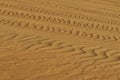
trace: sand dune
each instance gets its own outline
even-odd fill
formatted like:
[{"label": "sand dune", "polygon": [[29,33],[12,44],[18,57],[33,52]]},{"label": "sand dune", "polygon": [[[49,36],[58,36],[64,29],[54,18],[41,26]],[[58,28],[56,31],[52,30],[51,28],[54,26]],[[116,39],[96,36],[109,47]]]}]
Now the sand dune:
[{"label": "sand dune", "polygon": [[120,0],[1,0],[0,3],[0,80],[120,80],[120,33]]}]

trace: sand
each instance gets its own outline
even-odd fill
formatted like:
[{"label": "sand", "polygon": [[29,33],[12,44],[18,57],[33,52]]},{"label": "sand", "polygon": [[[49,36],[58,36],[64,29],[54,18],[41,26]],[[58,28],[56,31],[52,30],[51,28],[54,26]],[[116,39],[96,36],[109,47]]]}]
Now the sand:
[{"label": "sand", "polygon": [[0,80],[120,80],[120,0],[0,0]]}]

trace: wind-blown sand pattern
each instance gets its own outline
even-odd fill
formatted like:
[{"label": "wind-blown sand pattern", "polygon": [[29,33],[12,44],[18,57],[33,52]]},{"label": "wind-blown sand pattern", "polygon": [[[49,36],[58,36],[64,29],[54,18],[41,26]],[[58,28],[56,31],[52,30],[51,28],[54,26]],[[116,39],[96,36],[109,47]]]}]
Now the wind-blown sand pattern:
[{"label": "wind-blown sand pattern", "polygon": [[120,0],[0,0],[0,80],[120,80]]}]

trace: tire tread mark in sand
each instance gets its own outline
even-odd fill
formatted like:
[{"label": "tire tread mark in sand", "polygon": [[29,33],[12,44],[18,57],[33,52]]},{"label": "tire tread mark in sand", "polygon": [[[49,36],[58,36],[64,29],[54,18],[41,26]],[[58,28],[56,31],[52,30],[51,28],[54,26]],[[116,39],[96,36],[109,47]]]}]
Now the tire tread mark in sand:
[{"label": "tire tread mark in sand", "polygon": [[15,15],[16,16],[17,15],[21,17],[33,19],[38,20],[50,22],[55,23],[66,24],[64,25],[68,24],[66,25],[72,25],[84,28],[92,28],[100,30],[104,30],[111,31],[119,32],[120,31],[118,27],[114,27],[114,29],[112,26],[102,25],[94,23],[87,23],[75,21],[61,19],[52,17],[40,16],[39,15],[37,16],[33,14],[24,13],[14,12],[10,11],[10,12],[6,10],[2,10],[4,11],[1,11],[1,14],[11,15]]},{"label": "tire tread mark in sand", "polygon": [[[79,8],[77,8],[79,10],[84,12],[92,13],[93,14],[94,13],[94,14],[105,15],[105,16],[113,16],[113,17],[118,17],[119,16],[119,12],[116,13],[115,11],[109,10],[109,11],[108,10],[107,11],[105,10],[105,11],[103,11],[104,9],[98,10],[99,8],[96,9],[90,8],[90,6],[89,7],[85,8],[85,6],[84,7],[79,7]],[[26,8],[22,6],[21,7],[16,5],[13,5],[8,3],[1,3],[1,6],[4,6],[7,7],[8,6],[9,7],[19,8],[19,9],[26,9],[26,10],[36,11],[37,12],[37,10],[39,10],[40,8],[33,8],[31,7],[31,8]],[[72,8],[76,10],[76,8],[70,7],[70,8]],[[44,10],[40,10],[40,11],[44,11]],[[68,8],[69,8],[69,7]],[[106,12],[105,11],[106,11]]]},{"label": "tire tread mark in sand", "polygon": [[0,13],[6,15],[13,16],[18,17],[16,16],[29,19],[34,20],[40,20],[40,21],[53,23],[67,25],[75,26],[85,28],[91,28],[99,30],[103,30],[112,31],[119,32],[119,30],[120,32],[119,27],[114,27],[103,24],[102,25],[97,23],[91,23],[85,22],[81,21],[83,22],[77,21],[76,21],[68,19],[59,18],[55,17],[51,17],[42,15],[37,15],[28,13],[20,12],[12,11],[4,10],[0,10]]},{"label": "tire tread mark in sand", "polygon": [[57,28],[49,26],[45,26],[33,23],[27,22],[26,23],[22,21],[23,22],[17,21],[15,21],[6,19],[2,19],[1,18],[0,23],[3,23],[5,25],[9,25],[22,27],[33,28],[31,29],[42,30],[52,32],[59,32],[67,34],[70,34],[80,37],[92,39],[105,40],[119,40],[120,39],[119,36],[116,36],[112,35],[114,36],[109,35],[105,35],[101,34],[90,33],[82,32],[78,30],[70,29],[70,30],[62,28]]},{"label": "tire tread mark in sand", "polygon": [[[61,13],[56,11],[52,11],[44,9],[38,8],[34,8],[30,10],[31,11],[31,10],[38,13],[46,14],[51,15],[49,14],[56,16],[61,16],[70,18],[81,19],[90,21],[99,22],[107,24],[119,25],[120,23],[119,22],[115,20],[104,19],[100,18],[102,19],[99,18],[96,18],[89,16],[81,14],[77,15],[79,14],[74,15],[76,14],[72,14],[68,12],[66,13],[61,12],[63,13]],[[1,2],[1,6],[6,4],[2,3]],[[29,11],[29,10],[25,10],[25,11]],[[8,8],[10,8],[9,6]],[[24,10],[23,8],[22,10]],[[68,13],[69,13],[69,14],[68,15]]]}]

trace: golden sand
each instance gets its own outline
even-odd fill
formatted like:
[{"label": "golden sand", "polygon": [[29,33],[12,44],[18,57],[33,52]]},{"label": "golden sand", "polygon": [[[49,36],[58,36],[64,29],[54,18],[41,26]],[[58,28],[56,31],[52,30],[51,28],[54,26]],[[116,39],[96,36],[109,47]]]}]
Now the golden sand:
[{"label": "golden sand", "polygon": [[0,0],[0,80],[120,80],[120,23],[120,0]]}]

